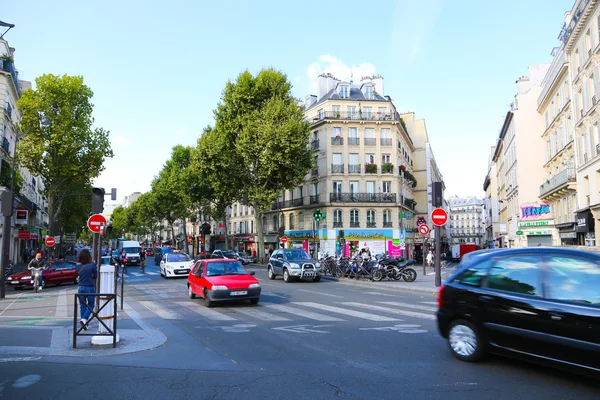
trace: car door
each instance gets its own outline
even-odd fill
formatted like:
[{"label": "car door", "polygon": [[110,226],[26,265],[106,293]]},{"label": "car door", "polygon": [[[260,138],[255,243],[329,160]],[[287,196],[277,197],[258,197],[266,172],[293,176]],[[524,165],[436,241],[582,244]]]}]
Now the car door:
[{"label": "car door", "polygon": [[195,277],[197,294],[202,295],[207,284],[206,279],[206,269],[209,263],[202,261],[201,261]]},{"label": "car door", "polygon": [[542,256],[534,254],[520,253],[495,258],[483,285],[487,289],[479,293],[478,298],[482,308],[482,320],[490,341],[494,345],[504,349],[533,354],[543,354],[546,345],[536,333],[540,330],[547,330],[549,321],[541,313],[545,302],[542,291],[541,270]]},{"label": "car door", "polygon": [[163,271],[166,276],[166,264],[168,260],[168,254],[170,253],[165,253],[161,258],[160,263],[160,267],[161,271]]},{"label": "car door", "polygon": [[57,261],[50,265],[48,269],[43,274],[44,280],[45,278],[46,283],[52,284],[63,283],[63,261]]},{"label": "car door", "polygon": [[273,261],[275,272],[276,274],[281,275],[283,274],[283,269],[284,259],[283,252],[278,250],[273,254]]},{"label": "car door", "polygon": [[194,264],[194,265],[189,275],[189,283],[193,293],[197,294],[199,292],[197,288],[198,284],[198,270],[202,267],[202,263],[203,262],[199,261]]},{"label": "car door", "polygon": [[64,262],[63,267],[62,278],[62,282],[68,282],[66,283],[75,282],[78,275],[78,272],[76,268],[76,264],[68,262]]},{"label": "car door", "polygon": [[583,365],[600,370],[600,270],[599,261],[582,255],[550,254],[547,261],[544,278],[544,283],[546,290],[548,319],[551,329],[548,333],[552,349],[551,357],[571,363]]}]

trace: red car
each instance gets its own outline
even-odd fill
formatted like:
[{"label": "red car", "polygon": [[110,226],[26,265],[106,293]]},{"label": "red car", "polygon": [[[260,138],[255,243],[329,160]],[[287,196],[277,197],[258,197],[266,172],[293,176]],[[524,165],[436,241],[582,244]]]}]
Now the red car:
[{"label": "red car", "polygon": [[257,304],[261,293],[261,287],[258,280],[253,276],[255,272],[249,272],[237,260],[229,259],[208,259],[197,261],[192,268],[188,276],[188,294],[190,299],[194,299],[198,296],[202,297],[206,306],[211,307],[217,302],[233,301],[240,300],[249,300],[251,304]]},{"label": "red car", "polygon": [[[40,285],[42,288],[49,284],[59,285],[63,283],[78,283],[78,270],[75,263],[62,260],[56,260],[46,269],[42,271],[42,278]],[[31,272],[28,270],[13,274],[7,278],[6,283],[8,286],[12,286],[15,290],[20,290],[26,287],[32,288]]]},{"label": "red car", "polygon": [[154,252],[152,248],[148,248],[146,249],[145,250],[145,255],[148,256],[154,256]]}]

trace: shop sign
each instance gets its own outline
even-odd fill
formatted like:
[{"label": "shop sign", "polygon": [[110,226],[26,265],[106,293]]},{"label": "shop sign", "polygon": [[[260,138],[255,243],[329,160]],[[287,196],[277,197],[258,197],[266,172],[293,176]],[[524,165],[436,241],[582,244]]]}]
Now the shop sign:
[{"label": "shop sign", "polygon": [[19,230],[18,237],[20,239],[30,239],[31,235],[31,232],[27,230]]},{"label": "shop sign", "polygon": [[561,239],[576,239],[577,237],[577,236],[576,232],[562,232],[559,234]]},{"label": "shop sign", "polygon": [[576,232],[585,233],[594,231],[593,220],[593,216],[589,210],[577,213]]},{"label": "shop sign", "polygon": [[519,222],[518,225],[520,227],[528,227],[541,226],[545,226],[554,225],[554,221],[552,220],[544,220],[542,221],[531,221]]},{"label": "shop sign", "polygon": [[553,233],[550,231],[526,231],[525,234],[529,236],[532,235],[550,235]]},{"label": "shop sign", "polygon": [[[285,231],[285,236],[287,236],[288,240],[295,240],[312,239],[313,237],[313,231],[311,230],[300,230],[296,231]],[[316,238],[319,238],[319,230],[316,230],[315,233]]]},{"label": "shop sign", "polygon": [[16,210],[15,223],[17,225],[27,225],[28,221],[28,210]]},{"label": "shop sign", "polygon": [[547,218],[549,217],[551,212],[549,204],[539,204],[531,205],[527,204],[521,206],[521,220],[537,220]]},{"label": "shop sign", "polygon": [[345,230],[345,239],[350,240],[378,240],[393,239],[393,230]]}]

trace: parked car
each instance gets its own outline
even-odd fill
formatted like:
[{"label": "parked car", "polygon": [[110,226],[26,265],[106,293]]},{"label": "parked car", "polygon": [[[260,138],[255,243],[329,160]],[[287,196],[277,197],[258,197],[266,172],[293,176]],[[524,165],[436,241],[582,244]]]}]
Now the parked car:
[{"label": "parked car", "polygon": [[[40,287],[44,288],[47,284],[60,285],[63,283],[78,283],[78,269],[76,263],[63,260],[56,260],[50,264],[47,268],[42,271],[42,278],[40,282]],[[7,279],[7,285],[11,286],[16,290],[20,290],[27,287],[32,288],[33,284],[31,278],[31,273],[28,269],[24,271],[10,275]]]},{"label": "parked car", "polygon": [[277,249],[272,254],[269,260],[268,269],[268,275],[269,279],[275,279],[277,275],[282,275],[285,282],[290,282],[295,279],[311,278],[315,282],[319,282],[322,274],[322,269],[320,263],[313,260],[304,250],[296,249]]},{"label": "parked car", "polygon": [[250,258],[240,253],[234,253],[236,257],[236,259],[240,262],[245,266],[251,263],[252,262]]},{"label": "parked car", "polygon": [[184,276],[188,274],[193,264],[193,260],[185,253],[177,251],[165,253],[160,263],[160,275],[165,278],[177,276]]},{"label": "parked car", "polygon": [[206,260],[198,260],[194,265],[188,276],[188,281],[187,285],[189,298],[193,299],[199,296],[203,298],[206,306],[210,307],[214,306],[216,302],[223,302],[243,300],[249,300],[251,304],[258,304],[261,291],[259,281],[253,276],[255,271],[249,272],[238,261],[229,259],[208,259]]},{"label": "parked car", "polygon": [[154,256],[154,252],[153,248],[146,248],[145,251],[145,255],[148,257],[152,257]]},{"label": "parked car", "polygon": [[600,253],[594,248],[579,249],[559,247],[535,247],[516,249],[497,249],[493,251],[476,251],[465,256],[457,271],[451,275],[439,290],[437,320],[439,332],[448,342],[451,353],[457,358],[464,361],[479,361],[488,353],[496,353],[524,359],[530,361],[596,373],[600,373]]}]

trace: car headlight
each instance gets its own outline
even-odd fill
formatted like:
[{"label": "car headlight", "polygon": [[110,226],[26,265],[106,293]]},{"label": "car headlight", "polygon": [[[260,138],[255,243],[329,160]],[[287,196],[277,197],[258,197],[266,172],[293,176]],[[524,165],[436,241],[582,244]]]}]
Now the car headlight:
[{"label": "car headlight", "polygon": [[315,265],[316,268],[320,269],[321,267],[320,263],[318,261]]},{"label": "car headlight", "polygon": [[248,288],[251,289],[256,288],[260,288],[260,284],[256,283],[252,284],[250,284]]},{"label": "car headlight", "polygon": [[7,277],[8,282],[9,281],[13,279],[11,277]]},{"label": "car headlight", "polygon": [[20,279],[24,280],[30,280],[33,278],[30,276],[26,276]]},{"label": "car headlight", "polygon": [[218,286],[220,285],[216,285],[212,287],[212,290],[228,290],[227,286],[222,286],[224,285]]},{"label": "car headlight", "polygon": [[290,263],[290,267],[293,268],[295,268],[300,269],[300,265],[296,263]]}]

